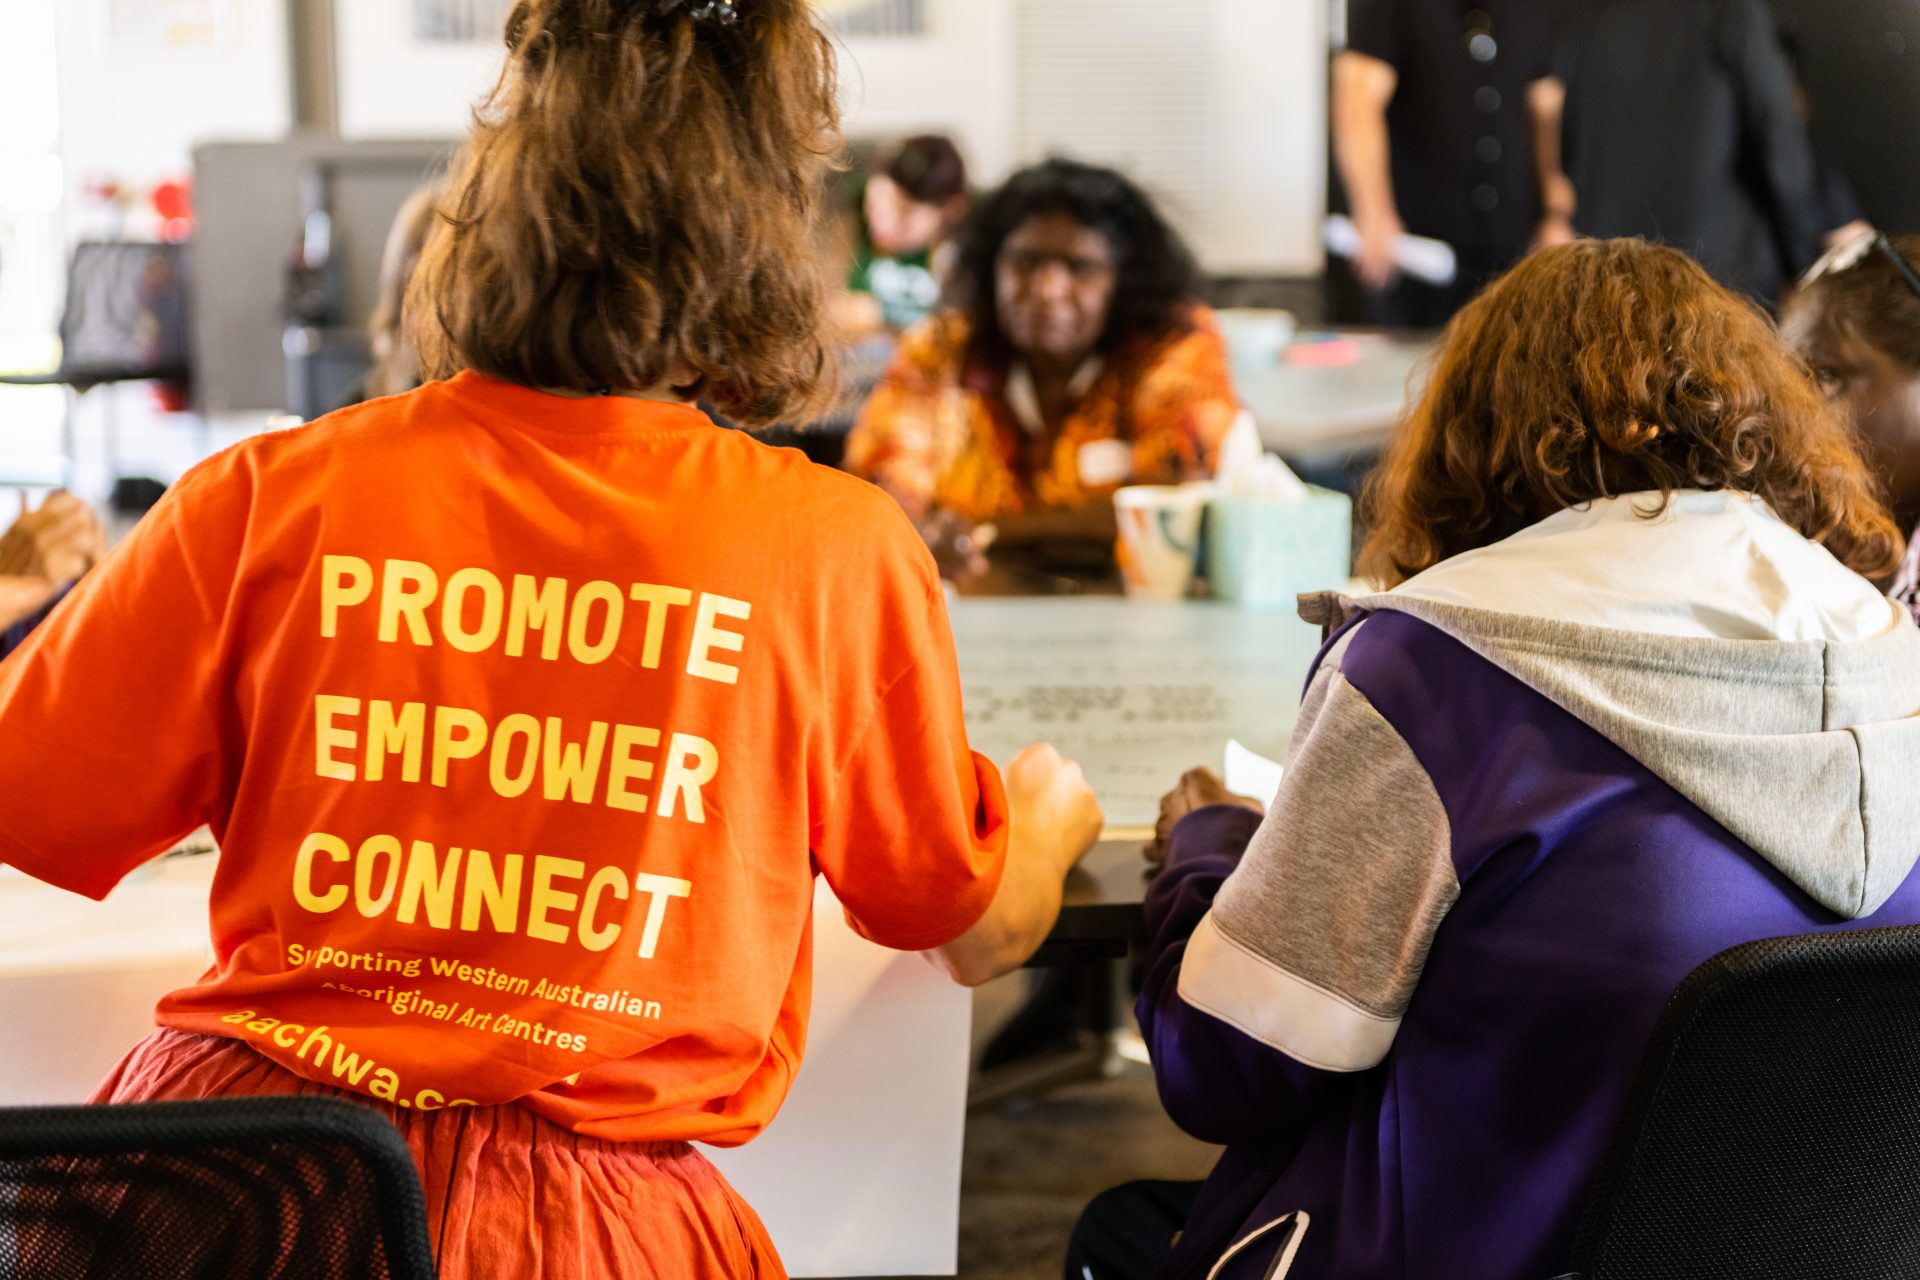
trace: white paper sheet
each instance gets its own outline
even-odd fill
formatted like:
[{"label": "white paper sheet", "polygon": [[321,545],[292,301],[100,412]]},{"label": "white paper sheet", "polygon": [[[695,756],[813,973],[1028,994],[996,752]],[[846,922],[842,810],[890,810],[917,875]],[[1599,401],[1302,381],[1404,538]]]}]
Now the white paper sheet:
[{"label": "white paper sheet", "polygon": [[1220,604],[1157,604],[1119,600],[962,600],[952,612],[970,737],[974,749],[1002,763],[1033,742],[1050,742],[1083,765],[1112,827],[1152,826],[1162,797],[1188,768],[1217,763],[1228,740],[1238,739],[1257,751],[1281,755],[1291,732],[1307,669],[1319,646],[1319,632],[1284,610],[1258,611]]},{"label": "white paper sheet", "polygon": [[1225,753],[1223,780],[1229,791],[1259,800],[1266,808],[1271,809],[1284,775],[1284,765],[1251,750],[1236,740],[1228,740]]}]

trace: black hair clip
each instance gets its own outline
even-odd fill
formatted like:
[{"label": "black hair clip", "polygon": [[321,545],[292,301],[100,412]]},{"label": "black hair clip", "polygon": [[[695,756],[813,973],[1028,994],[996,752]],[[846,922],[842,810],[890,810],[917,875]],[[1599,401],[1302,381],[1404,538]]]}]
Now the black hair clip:
[{"label": "black hair clip", "polygon": [[739,20],[738,0],[659,0],[655,8],[656,16],[670,17],[684,6],[690,18],[697,22],[714,22],[726,26],[736,25]]}]

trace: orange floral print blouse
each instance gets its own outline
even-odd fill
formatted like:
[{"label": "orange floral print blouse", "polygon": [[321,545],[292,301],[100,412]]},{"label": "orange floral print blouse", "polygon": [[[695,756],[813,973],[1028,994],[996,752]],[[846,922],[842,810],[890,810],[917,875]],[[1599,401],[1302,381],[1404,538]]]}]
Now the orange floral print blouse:
[{"label": "orange floral print blouse", "polygon": [[956,312],[935,316],[905,334],[889,371],[862,412],[848,443],[847,468],[889,490],[915,517],[940,510],[978,521],[1035,509],[1081,507],[1110,494],[1123,484],[1176,483],[1211,475],[1220,447],[1239,412],[1226,349],[1211,311],[1198,305],[1187,312],[1180,330],[1159,339],[1135,342],[1085,367],[1080,375],[1087,385],[1078,405],[1045,446],[1024,369],[995,368],[972,358],[969,322]]}]

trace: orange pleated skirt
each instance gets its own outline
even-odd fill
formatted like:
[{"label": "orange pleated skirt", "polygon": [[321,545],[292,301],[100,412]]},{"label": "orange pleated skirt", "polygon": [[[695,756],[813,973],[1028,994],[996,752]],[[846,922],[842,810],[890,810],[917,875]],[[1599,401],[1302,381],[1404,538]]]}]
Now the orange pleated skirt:
[{"label": "orange pleated skirt", "polygon": [[98,1104],[312,1093],[348,1097],[382,1112],[404,1137],[420,1175],[441,1280],[598,1280],[604,1276],[641,1280],[785,1280],[786,1273],[759,1218],[703,1156],[686,1143],[616,1143],[582,1137],[513,1104],[425,1112],[403,1109],[294,1075],[237,1041],[161,1029],[133,1049],[90,1100]]}]

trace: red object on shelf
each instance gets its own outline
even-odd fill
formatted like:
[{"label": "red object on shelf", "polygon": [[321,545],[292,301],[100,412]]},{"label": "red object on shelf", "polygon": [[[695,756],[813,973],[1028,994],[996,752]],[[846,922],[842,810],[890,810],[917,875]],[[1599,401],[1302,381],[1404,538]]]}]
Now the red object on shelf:
[{"label": "red object on shelf", "polygon": [[151,193],[151,200],[154,210],[160,216],[162,238],[173,243],[190,238],[193,227],[193,208],[191,180],[165,181],[156,186]]},{"label": "red object on shelf", "polygon": [[191,387],[186,381],[164,380],[151,383],[153,404],[162,413],[185,413],[192,407]]}]

